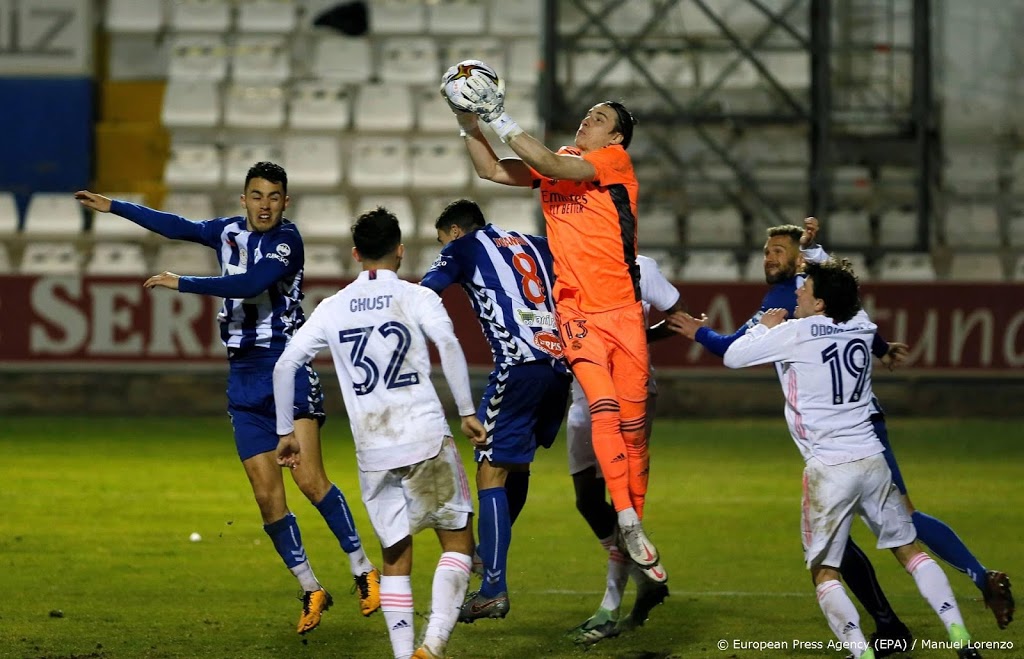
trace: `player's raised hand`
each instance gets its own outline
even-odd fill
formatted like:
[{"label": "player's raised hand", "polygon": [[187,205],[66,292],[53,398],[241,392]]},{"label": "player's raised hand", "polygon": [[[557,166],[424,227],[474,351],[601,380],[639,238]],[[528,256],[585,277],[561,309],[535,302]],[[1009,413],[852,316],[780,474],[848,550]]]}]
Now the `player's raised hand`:
[{"label": "player's raised hand", "polygon": [[760,319],[759,324],[763,325],[768,328],[774,327],[782,323],[788,314],[787,309],[777,308],[773,308],[764,312]]},{"label": "player's raised hand", "polygon": [[165,272],[152,276],[145,281],[143,285],[145,288],[150,289],[157,287],[163,287],[174,290],[178,290],[180,276],[170,272]]},{"label": "player's raised hand", "polygon": [[894,371],[896,367],[904,363],[908,357],[909,351],[909,347],[907,344],[898,342],[890,342],[888,351],[885,355],[881,357],[881,361],[890,371]]},{"label": "player's raised hand", "polygon": [[695,339],[696,332],[707,323],[708,319],[706,315],[702,313],[700,319],[695,318],[689,314],[683,311],[677,311],[667,316],[666,322],[669,329],[692,340]]},{"label": "player's raised hand", "polygon": [[816,236],[819,230],[819,221],[814,217],[808,217],[804,219],[803,225],[804,229],[800,239],[800,245],[802,248],[806,248],[812,245],[816,244]]},{"label": "player's raised hand", "polygon": [[470,440],[473,445],[479,447],[486,445],[487,435],[486,431],[483,426],[475,415],[461,416],[461,427],[462,431]]},{"label": "player's raised hand", "polygon": [[490,122],[499,118],[504,113],[504,87],[503,82],[496,83],[486,76],[476,75],[467,78],[462,95],[473,103],[473,112],[486,122]]},{"label": "player's raised hand", "polygon": [[287,435],[280,436],[278,445],[276,449],[276,462],[281,466],[293,469],[300,465],[300,455],[301,447],[294,432]]},{"label": "player's raised hand", "polygon": [[110,212],[111,206],[111,199],[101,195],[89,191],[83,190],[75,193],[75,199],[79,201],[83,206],[92,210],[105,213]]}]

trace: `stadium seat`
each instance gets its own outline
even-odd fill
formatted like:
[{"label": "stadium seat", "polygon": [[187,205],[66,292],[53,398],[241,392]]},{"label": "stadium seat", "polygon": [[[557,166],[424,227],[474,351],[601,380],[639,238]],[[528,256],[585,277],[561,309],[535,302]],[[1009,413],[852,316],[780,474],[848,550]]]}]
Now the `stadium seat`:
[{"label": "stadium seat", "polygon": [[297,8],[295,0],[239,0],[238,6],[237,29],[243,32],[268,33],[291,33],[297,25]]},{"label": "stadium seat", "polygon": [[1011,280],[1019,282],[1024,280],[1024,254],[1018,255],[1014,264]]},{"label": "stadium seat", "polygon": [[220,274],[214,251],[210,248],[201,244],[181,241],[169,241],[160,245],[157,251],[152,270],[156,272],[168,271],[183,275],[208,276],[215,276]]},{"label": "stadium seat", "polygon": [[[536,38],[518,38],[510,41],[508,45],[507,64],[503,76],[508,84],[535,86],[539,81],[542,60],[539,43]],[[497,3],[495,7],[500,6],[517,7],[521,5],[531,3]]]},{"label": "stadium seat", "polygon": [[431,34],[442,36],[447,35],[473,35],[486,34],[486,2],[482,0],[446,0],[445,2],[427,3],[427,31]]},{"label": "stadium seat", "polygon": [[915,211],[894,210],[884,213],[881,217],[879,228],[879,244],[884,249],[903,248],[915,246],[917,235],[917,215]]},{"label": "stadium seat", "polygon": [[20,229],[20,220],[17,206],[14,194],[10,192],[0,192],[0,237],[9,237],[17,233]]},{"label": "stadium seat", "polygon": [[278,162],[282,161],[280,148],[271,144],[236,144],[228,146],[224,160],[224,184],[231,186],[237,186],[241,187],[249,170],[254,163],[263,161]]},{"label": "stadium seat", "polygon": [[210,32],[222,34],[230,30],[231,21],[230,3],[226,0],[176,0],[169,3],[170,7],[169,27],[172,32]]},{"label": "stadium seat", "polygon": [[404,138],[362,137],[354,140],[352,145],[348,178],[351,185],[358,188],[403,188],[410,183],[410,174],[408,146]]},{"label": "stadium seat", "polygon": [[503,43],[497,39],[484,37],[462,38],[455,37],[449,40],[444,45],[444,60],[445,68],[463,60],[472,59],[483,61],[492,67],[508,82],[507,74],[505,47]]},{"label": "stadium seat", "polygon": [[[1007,227],[1008,240],[1011,247],[1020,247],[1024,246],[1024,214],[1019,214],[1010,218]],[[0,211],[0,216],[2,216],[2,211]]]},{"label": "stadium seat", "polygon": [[541,234],[540,205],[536,198],[529,196],[501,197],[495,197],[485,204],[482,204],[486,220],[495,224],[506,230],[536,235]]},{"label": "stadium seat", "polygon": [[185,79],[219,81],[226,77],[228,69],[229,53],[223,37],[216,35],[177,35],[171,39],[169,50],[168,75],[170,79],[180,78]]},{"label": "stadium seat", "polygon": [[533,37],[541,33],[541,27],[543,3],[533,0],[517,2],[507,2],[499,0],[491,3],[489,10],[488,23],[488,33],[502,37],[514,37],[518,36]]},{"label": "stadium seat", "polygon": [[369,20],[371,33],[378,35],[404,34],[415,35],[420,35],[426,32],[427,21],[425,4],[420,0],[369,0]]},{"label": "stadium seat", "polygon": [[731,207],[724,207],[716,209],[698,208],[692,209],[688,215],[686,223],[686,244],[691,247],[718,245],[733,245],[740,246],[745,243],[745,238],[743,226],[743,219],[737,210]]},{"label": "stadium seat", "polygon": [[69,193],[36,193],[31,196],[26,212],[23,232],[26,237],[34,239],[42,237],[49,238],[65,238],[70,239],[78,237],[84,229],[84,211],[79,202]]},{"label": "stadium seat", "polygon": [[303,194],[295,196],[286,216],[296,223],[302,236],[307,239],[337,240],[347,235],[355,216],[347,198],[336,194]]},{"label": "stadium seat", "polygon": [[956,281],[987,282],[996,282],[1005,280],[1002,261],[998,253],[965,253],[959,252],[953,254],[950,264],[948,279]]},{"label": "stadium seat", "polygon": [[432,38],[422,37],[403,37],[399,38],[384,38],[379,43],[379,76],[382,81],[412,84],[421,84],[426,80],[439,80],[443,71],[439,64],[437,44]]},{"label": "stadium seat", "polygon": [[212,144],[172,144],[170,154],[165,167],[164,181],[170,188],[185,187],[217,188],[223,183],[223,174],[220,154],[216,146]]},{"label": "stadium seat", "polygon": [[91,256],[85,268],[85,273],[92,275],[143,275],[149,273],[141,245],[134,243],[110,242],[98,242],[93,245]]},{"label": "stadium seat", "polygon": [[363,37],[352,37],[333,34],[325,34],[317,37],[312,67],[312,73],[315,78],[327,81],[356,83],[368,81],[375,75],[374,62],[369,41]]},{"label": "stadium seat", "polygon": [[877,267],[878,280],[886,281],[936,281],[936,273],[930,253],[888,253],[883,256]]},{"label": "stadium seat", "polygon": [[0,275],[5,275],[12,272],[12,266],[6,245],[0,242]]},{"label": "stadium seat", "polygon": [[[109,213],[92,213],[91,224],[91,234],[96,240],[113,241],[123,240],[138,241],[144,241],[148,239],[151,232],[132,221]],[[137,204],[145,205],[145,196],[140,193],[124,193],[112,192],[105,195],[113,199]]]},{"label": "stadium seat", "polygon": [[872,246],[872,235],[868,213],[864,210],[840,209],[830,213],[824,223],[824,228],[827,235],[826,244],[826,249],[846,247],[863,248]]},{"label": "stadium seat", "polygon": [[354,107],[354,128],[357,132],[368,131],[410,131],[414,124],[413,96],[411,88],[400,84],[367,84],[361,86],[357,95]]},{"label": "stadium seat", "polygon": [[943,178],[944,187],[959,195],[985,195],[997,193],[1000,175],[999,160],[1000,155],[994,145],[973,141],[968,143],[946,142],[943,145],[944,167]]},{"label": "stadium seat", "polygon": [[764,257],[763,250],[757,250],[749,253],[742,269],[742,277],[744,281],[761,282],[765,282],[764,265]]},{"label": "stadium seat", "polygon": [[225,114],[224,119],[226,127],[244,129],[280,129],[285,123],[285,92],[280,86],[257,86],[246,83],[237,83],[228,86],[225,97]]},{"label": "stadium seat", "polygon": [[730,251],[718,250],[690,250],[678,276],[685,282],[694,281],[737,281],[741,278],[734,254]]},{"label": "stadium seat", "polygon": [[397,217],[403,236],[403,241],[411,242],[416,233],[416,218],[410,197],[403,195],[380,194],[382,195],[367,195],[360,198],[354,213],[355,216],[379,206],[387,209]]},{"label": "stadium seat", "polygon": [[519,85],[508,84],[506,88],[505,108],[508,113],[515,118],[519,126],[525,131],[535,133],[540,129],[541,122],[537,107],[536,86],[517,84]]},{"label": "stadium seat", "polygon": [[417,249],[417,254],[414,267],[406,265],[400,269],[399,274],[403,279],[420,280],[430,270],[440,253],[441,245],[424,245]]},{"label": "stadium seat", "polygon": [[996,206],[992,203],[967,203],[950,205],[946,210],[944,221],[946,244],[952,246],[988,247],[993,248],[1000,246],[1001,240],[999,221]]},{"label": "stadium seat", "polygon": [[466,155],[462,139],[456,135],[439,137],[424,137],[414,138],[410,147],[411,183],[414,188],[423,189],[444,189],[463,188],[468,185],[470,178],[470,162]]},{"label": "stadium seat", "polygon": [[431,194],[418,194],[418,209],[416,225],[418,237],[428,242],[435,242],[437,237],[435,222],[445,207],[460,197],[449,193]]},{"label": "stadium seat", "polygon": [[639,254],[652,259],[656,262],[658,269],[665,278],[672,280],[677,277],[679,268],[677,260],[671,250],[663,248],[645,249],[641,248]]},{"label": "stadium seat", "polygon": [[164,22],[164,5],[163,0],[108,0],[105,16],[105,26],[108,33],[138,33],[151,34],[159,32]]},{"label": "stadium seat", "polygon": [[342,177],[342,161],[338,138],[334,136],[303,136],[291,135],[284,140],[283,151],[283,164],[289,176],[289,184],[296,189],[309,188],[334,187],[340,184]]},{"label": "stadium seat", "polygon": [[[173,192],[166,195],[161,205],[161,209],[195,221],[211,219],[215,216],[214,206],[211,198],[208,194],[195,192]],[[239,207],[237,215],[242,211]]]},{"label": "stadium seat", "polygon": [[667,205],[660,204],[651,206],[644,206],[639,209],[638,230],[638,240],[641,248],[658,246],[675,245],[680,242],[680,220],[674,208]]},{"label": "stadium seat", "polygon": [[20,274],[41,275],[78,275],[81,267],[81,256],[72,242],[34,242],[26,244],[19,267]]},{"label": "stadium seat", "polygon": [[[295,83],[290,97],[289,126],[294,129],[309,129],[343,131],[348,129],[352,113],[352,89],[342,83],[333,81],[307,81]],[[437,100],[436,88],[433,94],[435,101]]]},{"label": "stadium seat", "polygon": [[418,87],[411,90],[415,112],[417,129],[422,132],[433,132],[458,133],[458,127],[452,112],[444,101],[439,97],[437,85],[432,85],[427,87]]},{"label": "stadium seat", "polygon": [[232,71],[232,79],[236,82],[260,85],[280,84],[289,80],[291,74],[290,51],[283,36],[243,35],[238,37],[233,48]]},{"label": "stadium seat", "polygon": [[840,251],[835,253],[830,253],[830,256],[841,258],[849,261],[854,272],[860,282],[868,281],[872,279],[872,274],[865,257],[863,253],[855,251]]},{"label": "stadium seat", "polygon": [[341,249],[337,244],[321,244],[311,245],[307,244],[305,247],[304,276],[309,277],[340,278],[345,274],[345,268],[342,260]]},{"label": "stadium seat", "polygon": [[212,128],[220,123],[222,110],[219,83],[207,80],[177,79],[168,80],[163,97],[161,120],[164,126],[171,128]]}]

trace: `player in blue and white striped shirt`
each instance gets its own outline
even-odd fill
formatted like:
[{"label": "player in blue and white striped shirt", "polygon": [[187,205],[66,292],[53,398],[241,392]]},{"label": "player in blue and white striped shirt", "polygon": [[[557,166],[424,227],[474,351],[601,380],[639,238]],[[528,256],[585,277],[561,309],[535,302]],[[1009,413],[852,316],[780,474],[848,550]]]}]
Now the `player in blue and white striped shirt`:
[{"label": "player in blue and white striped shirt", "polygon": [[462,608],[459,621],[468,622],[485,617],[504,618],[509,609],[506,578],[512,524],[525,504],[530,468],[537,446],[550,447],[560,427],[568,402],[571,379],[563,363],[552,296],[552,257],[545,238],[504,230],[487,223],[477,203],[463,199],[449,203],[435,222],[442,251],[420,283],[438,293],[453,284],[460,284],[468,295],[490,345],[495,365],[477,413],[487,432],[487,445],[476,450],[479,509],[477,550],[485,571],[480,591],[472,595]]},{"label": "player in blue and white striped shirt", "polygon": [[[241,199],[245,215],[195,222],[182,217],[84,191],[75,196],[87,209],[119,215],[165,237],[203,244],[215,250],[223,272],[219,277],[194,277],[165,272],[149,278],[144,285],[225,298],[218,319],[229,362],[228,409],[234,430],[236,447],[262,515],[265,530],[285,564],[297,578],[304,591],[303,612],[297,629],[300,634],[314,629],[333,600],[316,579],[307,559],[296,519],[287,507],[282,471],[274,456],[278,443],[272,379],[274,366],[292,335],[305,320],[301,307],[304,252],[302,239],[296,226],[282,216],[288,204],[286,170],[273,163],[259,162],[248,170]],[[379,609],[379,574],[365,555],[346,500],[338,487],[328,480],[321,457],[319,428],[325,420],[319,377],[308,362],[296,375],[294,405],[295,431],[306,459],[291,472],[297,485],[322,515],[346,553],[359,591],[363,616]]]}]

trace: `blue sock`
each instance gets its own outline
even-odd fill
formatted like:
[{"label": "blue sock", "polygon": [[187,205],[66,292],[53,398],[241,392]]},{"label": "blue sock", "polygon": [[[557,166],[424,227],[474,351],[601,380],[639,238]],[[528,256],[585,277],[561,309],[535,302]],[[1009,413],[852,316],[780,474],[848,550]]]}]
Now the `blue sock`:
[{"label": "blue sock", "polygon": [[307,560],[298,525],[295,516],[289,512],[285,517],[271,524],[264,525],[264,530],[271,539],[275,548],[289,569],[296,567]]},{"label": "blue sock", "polygon": [[929,547],[940,558],[958,570],[967,574],[975,583],[978,588],[984,592],[986,575],[985,569],[951,528],[940,520],[916,510],[911,516],[918,535],[918,539]]},{"label": "blue sock", "polygon": [[351,512],[344,496],[338,487],[333,484],[331,488],[320,502],[315,505],[338,540],[343,550],[347,553],[351,553],[359,549],[361,545],[359,536],[356,530]]},{"label": "blue sock", "polygon": [[484,578],[480,593],[486,597],[493,597],[507,590],[506,576],[508,551],[511,539],[511,522],[507,495],[504,487],[497,487],[478,491],[479,506],[478,533],[479,537],[477,551],[483,562],[485,570]]}]

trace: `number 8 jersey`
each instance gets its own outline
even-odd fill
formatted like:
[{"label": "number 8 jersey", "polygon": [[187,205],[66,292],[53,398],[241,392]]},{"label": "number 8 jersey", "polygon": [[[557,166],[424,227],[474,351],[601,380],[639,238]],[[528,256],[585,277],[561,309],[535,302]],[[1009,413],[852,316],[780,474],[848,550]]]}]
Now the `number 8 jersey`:
[{"label": "number 8 jersey", "polygon": [[877,328],[863,311],[845,323],[836,323],[828,316],[818,315],[786,321],[772,329],[757,324],[730,345],[724,356],[725,366],[736,368],[776,362],[786,402],[785,414],[791,434],[805,460],[815,457],[828,466],[850,462],[883,452],[883,447],[874,431],[872,420],[871,344]]},{"label": "number 8 jersey", "polygon": [[[421,462],[437,455],[445,437],[452,434],[430,377],[431,366],[426,339],[436,344],[457,344],[452,323],[438,296],[431,290],[402,280],[391,270],[362,271],[355,281],[320,303],[293,337],[282,358],[303,362],[325,347],[330,349],[354,437],[358,466],[361,471],[383,471]],[[469,398],[467,413],[473,414],[473,403]]]}]

